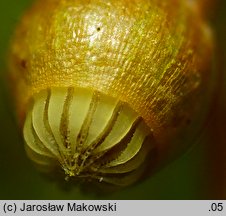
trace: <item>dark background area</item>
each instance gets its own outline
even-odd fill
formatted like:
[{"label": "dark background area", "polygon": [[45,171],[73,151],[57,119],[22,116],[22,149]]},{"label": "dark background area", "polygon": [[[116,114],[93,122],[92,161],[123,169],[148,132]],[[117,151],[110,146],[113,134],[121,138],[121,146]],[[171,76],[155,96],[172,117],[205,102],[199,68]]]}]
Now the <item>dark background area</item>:
[{"label": "dark background area", "polygon": [[226,199],[226,67],[226,0],[219,0],[215,9],[211,8],[209,15],[211,22],[216,34],[217,47],[216,56],[217,69],[220,74],[218,89],[209,122],[203,134],[201,134],[197,142],[188,152],[148,179],[141,183],[118,192],[101,195],[96,195],[92,192],[88,193],[81,191],[79,186],[75,186],[69,190],[65,190],[56,183],[43,178],[37,171],[27,157],[23,147],[23,141],[11,108],[5,80],[6,64],[6,55],[8,44],[14,28],[25,8],[31,4],[33,0],[1,0],[0,3],[0,105],[0,199]]}]

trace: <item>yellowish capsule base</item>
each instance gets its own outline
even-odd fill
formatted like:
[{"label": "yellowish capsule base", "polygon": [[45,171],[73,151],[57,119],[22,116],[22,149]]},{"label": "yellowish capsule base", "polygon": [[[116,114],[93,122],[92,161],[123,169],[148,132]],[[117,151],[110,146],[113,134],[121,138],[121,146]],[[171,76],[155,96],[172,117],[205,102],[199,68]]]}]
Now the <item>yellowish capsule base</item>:
[{"label": "yellowish capsule base", "polygon": [[154,143],[149,129],[141,118],[125,103],[96,91],[88,89],[71,87],[69,88],[53,88],[44,90],[35,95],[33,99],[33,104],[27,114],[23,132],[26,143],[25,147],[29,157],[43,172],[51,172],[62,166],[67,178],[72,177],[90,178],[116,185],[124,186],[134,183],[143,174],[145,161]]}]

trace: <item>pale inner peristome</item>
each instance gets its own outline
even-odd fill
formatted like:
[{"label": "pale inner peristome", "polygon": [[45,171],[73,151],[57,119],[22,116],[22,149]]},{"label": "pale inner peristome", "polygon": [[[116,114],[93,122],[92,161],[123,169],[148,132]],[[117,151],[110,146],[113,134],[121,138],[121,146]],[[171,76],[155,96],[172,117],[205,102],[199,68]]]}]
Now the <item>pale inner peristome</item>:
[{"label": "pale inner peristome", "polygon": [[141,118],[125,103],[96,91],[82,88],[71,88],[53,88],[44,90],[35,95],[33,99],[34,101],[27,115],[23,131],[26,144],[25,146],[29,157],[42,171],[51,172],[60,167],[64,170],[66,176],[87,178],[95,179],[117,185],[127,185],[136,181],[143,174],[148,154],[154,145],[153,138],[149,129]]}]

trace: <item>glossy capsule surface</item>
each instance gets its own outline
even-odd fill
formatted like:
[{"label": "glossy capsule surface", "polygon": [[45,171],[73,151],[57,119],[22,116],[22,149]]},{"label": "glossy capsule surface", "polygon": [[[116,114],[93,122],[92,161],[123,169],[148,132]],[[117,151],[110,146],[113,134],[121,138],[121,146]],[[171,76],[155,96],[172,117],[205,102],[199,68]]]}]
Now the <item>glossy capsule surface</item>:
[{"label": "glossy capsule surface", "polygon": [[143,174],[149,159],[149,154],[153,148],[156,153],[154,163],[160,164],[182,148],[187,145],[187,139],[200,125],[204,118],[210,95],[212,42],[210,30],[204,21],[199,7],[190,1],[168,0],[93,0],[89,1],[55,0],[39,0],[26,12],[16,30],[10,50],[9,61],[10,80],[15,101],[15,105],[19,121],[22,126],[29,157],[45,171],[53,170],[57,167],[62,167],[66,175],[78,177],[84,177],[119,185],[126,185],[137,181]]}]

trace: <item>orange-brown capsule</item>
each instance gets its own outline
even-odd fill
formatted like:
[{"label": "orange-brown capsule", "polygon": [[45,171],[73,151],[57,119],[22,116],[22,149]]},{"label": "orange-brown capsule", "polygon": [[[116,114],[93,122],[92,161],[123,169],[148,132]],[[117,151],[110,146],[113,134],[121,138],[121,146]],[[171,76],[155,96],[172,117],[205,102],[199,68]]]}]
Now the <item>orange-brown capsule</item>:
[{"label": "orange-brown capsule", "polygon": [[9,58],[10,79],[16,107],[17,115],[22,127],[28,155],[40,169],[46,172],[50,172],[62,168],[67,177],[80,177],[118,185],[129,185],[141,178],[146,173],[163,163],[179,152],[192,142],[190,138],[199,127],[205,116],[210,96],[212,74],[210,68],[212,49],[211,33],[199,12],[199,7],[186,0],[86,0],[38,0],[31,9],[26,12],[16,30],[11,46]]}]

